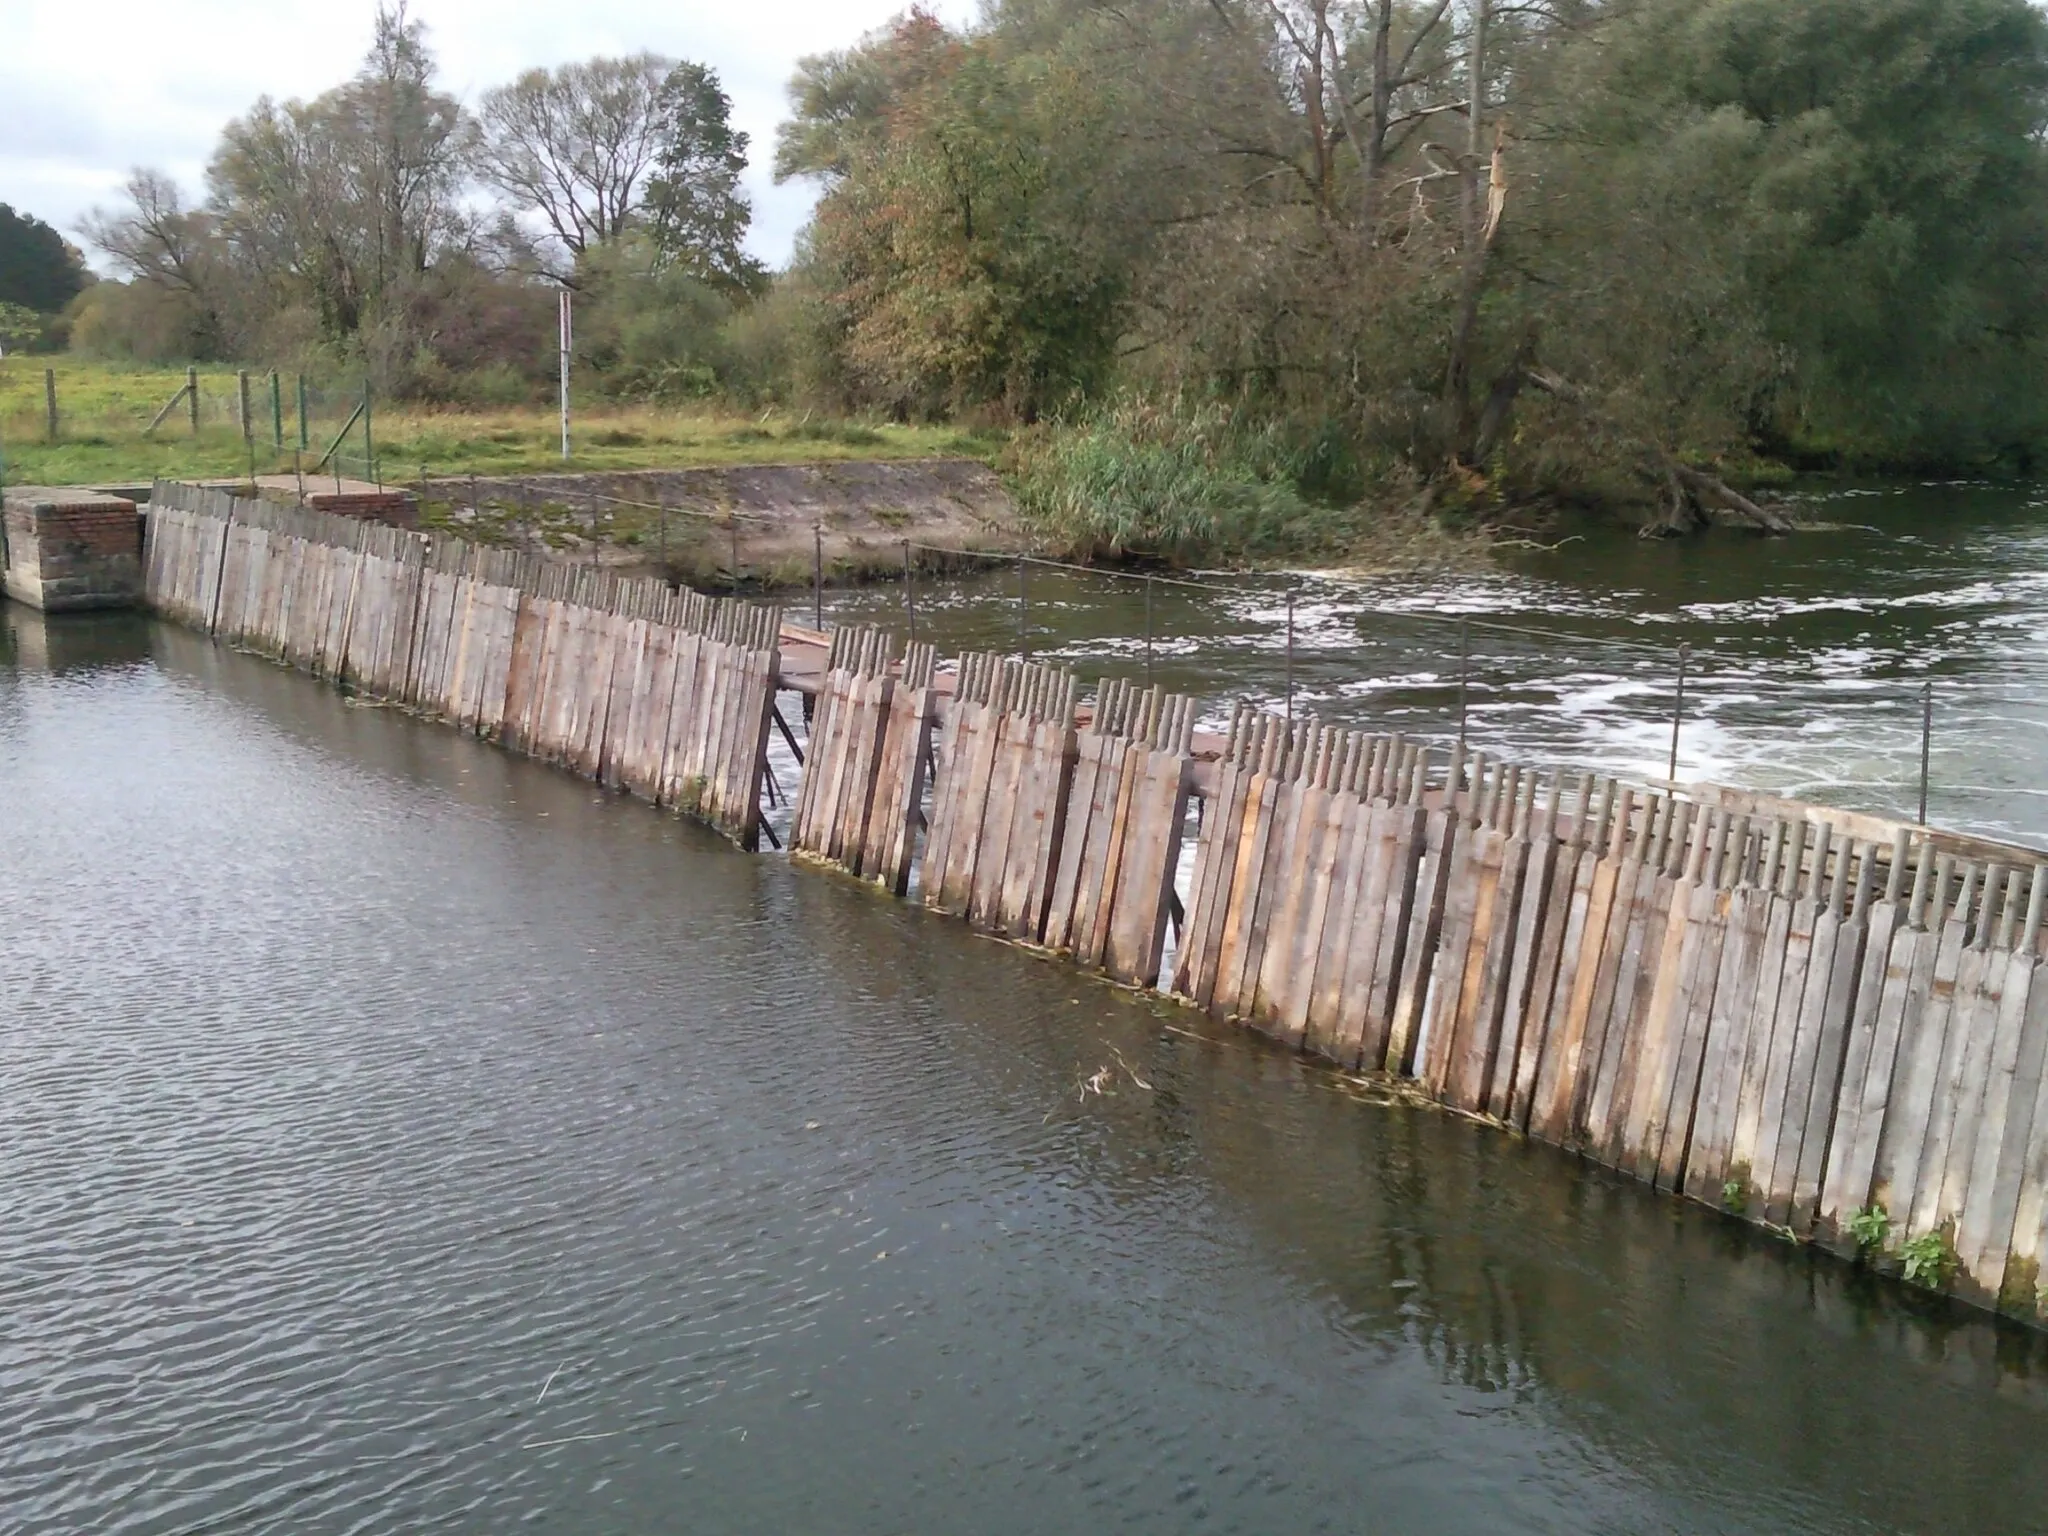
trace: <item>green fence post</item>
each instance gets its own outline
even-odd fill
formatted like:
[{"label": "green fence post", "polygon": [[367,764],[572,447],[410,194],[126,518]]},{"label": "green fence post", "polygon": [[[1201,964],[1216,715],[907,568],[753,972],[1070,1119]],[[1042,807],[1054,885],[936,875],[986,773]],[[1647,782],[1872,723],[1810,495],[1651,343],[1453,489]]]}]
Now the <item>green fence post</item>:
[{"label": "green fence post", "polygon": [[363,425],[365,441],[366,476],[381,489],[381,481],[377,475],[372,432],[372,397],[369,382],[365,380],[363,396]]},{"label": "green fence post", "polygon": [[51,443],[56,443],[59,438],[59,417],[55,373],[54,369],[45,369],[48,438]]},{"label": "green fence post", "polygon": [[248,370],[240,370],[237,375],[238,407],[241,428],[247,444],[253,448],[253,422],[251,418],[251,409],[249,375]]},{"label": "green fence post", "polygon": [[273,424],[274,447],[281,453],[284,445],[283,433],[281,380],[278,372],[274,370],[270,374],[270,389]]},{"label": "green fence post", "polygon": [[187,367],[187,395],[191,433],[194,437],[198,436],[200,425],[200,413],[197,368]]}]

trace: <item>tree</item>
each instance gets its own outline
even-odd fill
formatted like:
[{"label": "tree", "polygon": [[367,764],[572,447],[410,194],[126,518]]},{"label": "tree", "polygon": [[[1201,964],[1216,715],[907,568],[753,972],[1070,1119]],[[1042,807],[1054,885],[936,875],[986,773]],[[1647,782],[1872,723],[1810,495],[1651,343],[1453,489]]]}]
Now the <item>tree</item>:
[{"label": "tree", "polygon": [[19,350],[32,346],[41,338],[43,331],[43,319],[37,312],[21,304],[0,300],[0,356],[10,349]]},{"label": "tree", "polygon": [[898,104],[915,96],[953,54],[955,40],[949,30],[923,6],[915,6],[891,27],[846,50],[802,58],[788,91],[793,116],[779,127],[774,173],[778,182],[808,175],[829,186],[851,173],[856,150],[873,147],[886,132],[889,115]]},{"label": "tree", "polygon": [[247,116],[229,124],[208,171],[210,213],[237,266],[271,291],[271,304],[310,303],[323,335],[337,339],[355,335],[374,314],[390,315],[417,278],[443,255],[464,250],[470,222],[460,200],[472,127],[455,99],[433,89],[435,69],[420,23],[408,20],[403,6],[379,10],[372,47],[355,79],[309,102],[260,100]]},{"label": "tree", "polygon": [[517,214],[539,216],[557,249],[548,274],[563,281],[592,247],[623,235],[638,215],[642,184],[659,155],[673,143],[674,123],[668,85],[672,64],[645,52],[622,58],[597,58],[555,70],[535,69],[485,93],[479,111],[481,129],[477,163],[481,179],[510,199]]},{"label": "tree", "polygon": [[755,292],[763,285],[764,268],[744,251],[743,242],[751,220],[751,206],[738,184],[747,164],[748,135],[730,126],[731,104],[714,71],[697,63],[679,63],[663,83],[659,101],[659,149],[646,192],[646,208],[658,252],[700,280],[735,293]]},{"label": "tree", "polygon": [[1529,425],[1538,458],[1582,480],[1581,454],[1626,468],[1662,503],[1655,529],[1682,532],[1730,510],[1725,487],[1697,475],[1757,453],[1906,467],[2023,463],[2048,441],[2048,339],[2039,301],[2048,287],[2048,188],[2040,138],[2048,123],[2048,27],[2024,0],[1703,0],[1641,0],[1604,20],[1598,48],[1561,51],[1546,89],[1541,174],[1516,252],[1525,281],[1503,297],[1503,326],[1527,331],[1545,399]]},{"label": "tree", "polygon": [[[1094,135],[1110,123],[1098,102],[1075,98],[1081,79],[1063,68],[1018,69],[989,38],[958,37],[918,12],[848,54],[807,61],[796,99],[832,114],[828,124],[801,122],[785,135],[779,170],[814,175],[825,181],[809,255],[828,296],[846,375],[865,400],[901,415],[927,415],[986,407],[1027,421],[1105,381],[1113,354],[1126,275],[1120,245],[1091,237],[1101,213],[1087,208]],[[890,81],[899,95],[885,103],[837,88],[834,81]]]},{"label": "tree", "polygon": [[210,214],[186,209],[178,185],[163,171],[137,167],[124,185],[127,207],[119,211],[94,210],[81,222],[81,231],[128,273],[133,282],[161,296],[165,302],[155,307],[152,318],[161,320],[167,308],[177,319],[160,329],[182,339],[175,351],[202,361],[223,356],[228,344],[226,314],[232,283],[226,251]]},{"label": "tree", "polygon": [[35,217],[18,213],[6,203],[0,203],[0,303],[11,303],[42,315],[60,311],[92,281],[80,253],[63,240],[55,229]]}]

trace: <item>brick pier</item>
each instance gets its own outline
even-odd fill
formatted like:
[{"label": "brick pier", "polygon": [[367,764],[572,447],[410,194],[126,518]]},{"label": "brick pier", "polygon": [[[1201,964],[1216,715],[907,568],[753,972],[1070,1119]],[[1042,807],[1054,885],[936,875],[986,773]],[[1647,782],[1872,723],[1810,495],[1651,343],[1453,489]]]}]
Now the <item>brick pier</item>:
[{"label": "brick pier", "polygon": [[12,487],[6,490],[0,524],[5,546],[4,591],[8,597],[46,611],[134,606],[142,591],[142,521],[135,501],[118,496],[73,488]]}]

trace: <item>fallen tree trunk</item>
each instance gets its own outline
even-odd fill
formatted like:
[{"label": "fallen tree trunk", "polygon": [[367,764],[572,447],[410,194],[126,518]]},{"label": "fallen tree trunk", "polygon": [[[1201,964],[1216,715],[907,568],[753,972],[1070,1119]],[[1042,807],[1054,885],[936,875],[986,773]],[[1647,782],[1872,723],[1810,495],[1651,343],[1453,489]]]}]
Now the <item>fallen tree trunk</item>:
[{"label": "fallen tree trunk", "polygon": [[1578,409],[1611,441],[1627,447],[1639,458],[1643,474],[1664,491],[1664,511],[1641,530],[1644,537],[1669,537],[1697,531],[1714,520],[1774,535],[1787,535],[1796,531],[1796,524],[1783,512],[1763,506],[1734,489],[1718,476],[1685,464],[1661,444],[1648,443],[1617,427],[1589,398],[1582,388],[1552,371],[1531,366],[1525,370],[1527,381],[1543,392]]},{"label": "fallen tree trunk", "polygon": [[1683,465],[1673,460],[1673,473],[1695,499],[1710,507],[1719,509],[1727,518],[1775,535],[1787,535],[1796,531],[1796,525],[1782,512],[1761,505],[1737,492],[1718,477]]}]

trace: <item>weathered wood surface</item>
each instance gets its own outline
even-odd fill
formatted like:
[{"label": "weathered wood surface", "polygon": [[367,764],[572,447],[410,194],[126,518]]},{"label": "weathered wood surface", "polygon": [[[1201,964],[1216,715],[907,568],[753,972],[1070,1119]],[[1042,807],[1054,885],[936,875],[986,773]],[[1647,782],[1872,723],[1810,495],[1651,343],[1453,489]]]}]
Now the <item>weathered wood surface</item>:
[{"label": "weathered wood surface", "polygon": [[[1873,1262],[1896,1268],[1908,1244],[1959,1297],[2048,1325],[2039,1272],[2048,1242],[2048,980],[2040,976],[2048,868],[2030,853],[1863,816],[1713,788],[1641,787],[1551,773],[1235,707],[1225,733],[1198,735],[1194,702],[1108,679],[1084,707],[1067,673],[971,654],[941,675],[928,645],[903,658],[876,632],[788,636],[775,611],[169,483],[153,497],[143,555],[148,601],[165,616],[709,821],[753,844],[774,698],[791,643],[817,706],[792,812],[795,848],[1003,937],[1055,949],[1132,985],[1155,985],[1351,1069],[1398,1072],[1450,1107],[1490,1117],[1649,1183],[1846,1253],[1874,1237]],[[1203,801],[1184,916],[1175,882],[1192,796]],[[1171,977],[1158,975],[1169,927],[1177,929]]]},{"label": "weathered wood surface", "polygon": [[[236,644],[468,729],[604,782],[694,810],[749,847],[759,834],[759,797],[777,668],[780,613],[603,574],[299,508],[237,498],[216,490],[159,481],[153,492],[145,546],[145,597],[158,611]],[[699,673],[681,687],[684,661]]]},{"label": "weathered wood surface", "polygon": [[816,700],[805,773],[799,789],[791,831],[791,850],[856,871],[873,797],[877,747],[887,722],[891,698],[887,670],[894,659],[891,639],[880,629],[846,627],[835,632],[826,677]]},{"label": "weathered wood surface", "polygon": [[937,655],[930,644],[911,644],[890,697],[858,873],[900,896],[907,894],[924,814],[923,809],[937,700],[933,680]]},{"label": "weathered wood surface", "polygon": [[906,892],[915,851],[936,700],[932,683],[936,657],[932,647],[913,645],[899,664],[891,639],[879,630],[843,628],[834,632],[815,706],[803,772],[793,814],[791,847],[796,853],[880,883],[898,895]]},{"label": "weathered wood surface", "polygon": [[[1157,984],[1192,783],[1194,700],[1105,680],[1083,727],[1073,728],[1073,679],[1060,673],[1043,684],[1054,702],[1049,715],[1026,699],[1007,742],[994,746],[991,771],[1010,804],[990,802],[982,837],[1004,872],[977,881],[982,926],[1067,952],[1079,963],[1136,986]],[[1029,770],[1043,781],[1037,789],[1013,779],[1007,765]]]}]

